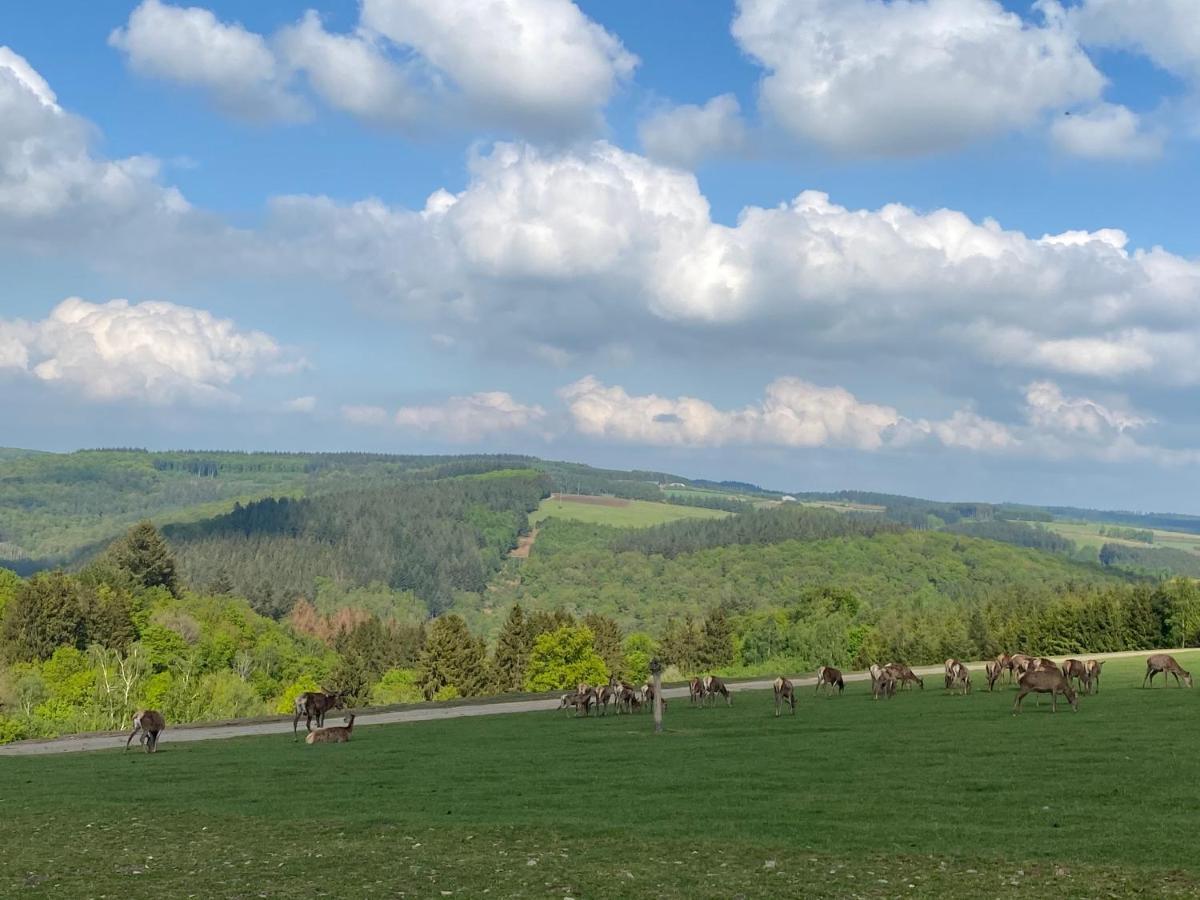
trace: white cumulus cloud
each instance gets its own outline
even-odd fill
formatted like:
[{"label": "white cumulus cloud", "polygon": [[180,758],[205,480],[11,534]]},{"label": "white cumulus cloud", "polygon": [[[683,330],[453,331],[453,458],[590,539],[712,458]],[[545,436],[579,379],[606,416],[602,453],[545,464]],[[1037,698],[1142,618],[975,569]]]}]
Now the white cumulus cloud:
[{"label": "white cumulus cloud", "polygon": [[648,156],[658,161],[691,169],[708,157],[735,154],[744,150],[747,142],[747,128],[741,116],[740,104],[733,94],[723,94],[713,98],[701,106],[687,104],[672,107],[653,114],[639,125],[639,138]]},{"label": "white cumulus cloud", "polygon": [[394,423],[401,428],[426,432],[456,442],[469,442],[501,432],[526,430],[546,418],[546,411],[540,406],[519,403],[507,392],[492,391],[451,397],[443,403],[400,407],[394,417]]},{"label": "white cumulus cloud", "polygon": [[61,385],[84,396],[101,401],[134,400],[161,406],[178,401],[207,403],[237,400],[230,388],[235,381],[264,373],[272,374],[293,370],[300,362],[289,359],[275,340],[262,332],[238,330],[232,321],[215,317],[208,311],[162,302],[130,303],[124,299],[98,304],[71,297],[58,305],[45,320],[30,322],[0,320],[0,364],[42,382]]},{"label": "white cumulus cloud", "polygon": [[1059,117],[1051,127],[1051,138],[1060,150],[1076,156],[1095,159],[1146,160],[1156,158],[1162,153],[1165,136],[1161,131],[1146,130],[1138,114],[1124,106],[1104,103],[1083,112]]},{"label": "white cumulus cloud", "polygon": [[239,24],[222,22],[210,10],[200,7],[180,7],[162,3],[158,0],[144,0],[132,12],[126,24],[110,33],[109,43],[124,53],[131,67],[141,74],[207,89],[222,109],[236,116],[251,119],[295,119],[304,115],[304,103],[287,89],[288,74],[262,36],[249,31]]},{"label": "white cumulus cloud", "polygon": [[903,155],[952,149],[983,137],[1031,126],[1046,112],[1098,98],[1105,81],[1057,14],[1029,22],[994,0],[788,0],[739,0],[732,30],[739,45],[768,71],[761,84],[761,110],[795,138],[841,152],[876,155]]}]

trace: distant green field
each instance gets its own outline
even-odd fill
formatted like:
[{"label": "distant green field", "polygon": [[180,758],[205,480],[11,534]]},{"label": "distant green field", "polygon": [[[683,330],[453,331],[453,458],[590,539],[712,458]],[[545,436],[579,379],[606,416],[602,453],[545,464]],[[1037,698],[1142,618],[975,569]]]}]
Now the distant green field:
[{"label": "distant green field", "polygon": [[[603,501],[614,501],[616,498],[589,498],[582,500],[549,498],[543,501],[536,512],[530,518],[533,525],[547,518],[554,517],[617,527],[648,527],[682,519],[707,519],[728,516],[727,512],[699,507],[692,507],[636,500],[615,502],[621,505],[609,505]],[[601,502],[588,502],[594,499]]]},{"label": "distant green field", "polygon": [[[1200,861],[1193,838],[1200,807],[1200,689],[1139,689],[1143,663],[1108,662],[1101,694],[1083,698],[1078,714],[1028,702],[1020,718],[1010,715],[1013,690],[951,697],[933,686],[874,703],[863,683],[850,683],[842,697],[815,696],[805,688],[796,715],[773,718],[770,694],[738,694],[732,708],[694,709],[672,700],[663,736],[654,736],[648,716],[577,720],[551,712],[360,728],[350,744],[309,747],[282,736],[164,745],[156,756],[115,752],[7,759],[0,766],[1,895],[12,897],[543,897],[547,898],[1012,897],[1191,897],[1200,893]],[[1200,652],[1180,659],[1200,671]]]},{"label": "distant green field", "polygon": [[1141,548],[1165,548],[1181,550],[1200,555],[1200,535],[1153,529],[1154,540],[1152,544],[1101,535],[1099,531],[1101,525],[1088,523],[1047,522],[1047,527],[1083,547],[1090,547],[1098,549],[1105,543],[1112,543]]}]

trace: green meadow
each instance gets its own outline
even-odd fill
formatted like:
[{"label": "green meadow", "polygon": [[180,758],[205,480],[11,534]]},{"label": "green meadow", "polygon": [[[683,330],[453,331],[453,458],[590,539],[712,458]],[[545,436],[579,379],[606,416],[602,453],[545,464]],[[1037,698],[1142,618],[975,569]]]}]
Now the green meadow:
[{"label": "green meadow", "polygon": [[594,498],[609,501],[605,503],[555,498],[550,498],[542,501],[536,512],[530,515],[530,523],[535,525],[551,517],[624,528],[650,527],[684,519],[702,519],[721,518],[730,514],[724,511],[700,507],[693,507],[639,500],[620,501],[615,498]]},{"label": "green meadow", "polygon": [[[579,719],[551,712],[360,728],[348,745],[305,746],[283,736],[162,745],[159,754],[110,752],[7,759],[0,765],[1,896],[12,897],[687,897],[1003,897],[1194,896],[1200,892],[1200,856],[1194,848],[1200,814],[1200,692],[1175,687],[1141,690],[1142,659],[1107,663],[1100,695],[1083,697],[1079,713],[1028,698],[1023,715],[1011,716],[1013,688],[964,696],[948,695],[928,678],[926,689],[875,702],[862,682],[831,698],[802,689],[796,714],[775,719],[770,693],[736,694],[732,708],[692,709],[682,700],[670,701],[664,734],[655,736],[647,715]],[[1200,651],[1180,655],[1183,665],[1200,670]]]}]

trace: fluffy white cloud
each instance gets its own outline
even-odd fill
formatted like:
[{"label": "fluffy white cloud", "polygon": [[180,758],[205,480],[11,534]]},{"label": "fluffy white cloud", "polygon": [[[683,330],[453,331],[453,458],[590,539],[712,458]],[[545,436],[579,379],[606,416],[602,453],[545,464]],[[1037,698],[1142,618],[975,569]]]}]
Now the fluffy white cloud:
[{"label": "fluffy white cloud", "polygon": [[272,338],[258,331],[239,331],[231,321],[217,318],[207,311],[161,302],[130,303],[121,299],[98,305],[74,297],[61,302],[46,319],[34,322],[0,322],[0,369],[6,366],[43,382],[60,384],[93,399],[107,401],[131,399],[158,405],[179,401],[226,402],[237,399],[228,389],[235,380],[263,373],[279,373],[295,367]]},{"label": "fluffy white cloud", "polygon": [[1060,150],[1080,157],[1100,159],[1148,160],[1161,156],[1165,136],[1162,132],[1146,130],[1139,115],[1124,106],[1104,103],[1084,112],[1060,117],[1051,125],[1051,138]]},{"label": "fluffy white cloud", "polygon": [[304,103],[286,89],[288,75],[262,37],[247,30],[239,24],[222,22],[209,10],[199,7],[177,7],[154,0],[145,0],[132,11],[127,24],[109,34],[109,43],[124,53],[133,69],[141,74],[208,89],[222,109],[236,116],[252,119],[296,119],[304,114]]},{"label": "fluffy white cloud", "polygon": [[450,397],[442,403],[402,406],[393,415],[381,406],[343,406],[341,414],[352,425],[376,427],[390,425],[407,430],[422,432],[438,438],[458,443],[472,442],[501,433],[527,431],[542,422],[548,414],[540,405],[519,403],[507,392],[493,391]]},{"label": "fluffy white cloud", "polygon": [[438,0],[364,0],[356,29],[346,34],[329,33],[314,10],[269,38],[221,21],[206,8],[170,6],[157,0],[143,0],[124,27],[113,31],[109,42],[125,53],[136,72],[208,89],[222,108],[243,118],[294,119],[303,115],[306,107],[293,80],[302,71],[314,92],[333,107],[382,125],[435,127],[465,121],[524,133],[562,135],[598,129],[601,111],[619,85],[631,75],[638,61],[617,38],[586,17],[571,0]]},{"label": "fluffy white cloud", "polygon": [[524,431],[547,417],[546,411],[538,405],[526,405],[518,402],[507,392],[481,392],[466,396],[455,396],[440,404],[401,407],[393,418],[397,426],[433,434],[455,442],[470,442],[485,436],[508,431]]},{"label": "fluffy white cloud", "polygon": [[714,97],[702,106],[692,105],[680,105],[655,113],[640,124],[639,133],[641,144],[652,159],[692,169],[705,158],[741,152],[745,148],[747,133],[737,98],[730,93]]},{"label": "fluffy white cloud", "polygon": [[894,203],[875,210],[845,209],[820,192],[804,192],[786,205],[744,208],[734,227],[715,223],[694,176],[599,142],[585,149],[553,153],[505,143],[473,163],[471,183],[460,193],[434,192],[420,212],[393,208],[373,200],[345,207],[323,198],[294,197],[277,201],[271,232],[297,261],[323,276],[354,283],[375,302],[393,302],[469,343],[484,320],[491,345],[502,322],[508,340],[572,354],[619,344],[634,347],[704,344],[846,358],[872,353],[974,367],[981,357],[998,365],[1094,377],[1145,376],[1182,384],[1200,382],[1200,264],[1159,249],[1131,250],[1124,233],[1110,229],[1034,237],[950,210],[919,211]]},{"label": "fluffy white cloud", "polygon": [[761,85],[762,111],[793,136],[841,152],[884,155],[909,154],[953,148],[979,138],[1032,125],[1047,111],[1097,99],[1105,81],[1057,15],[1029,23],[994,0],[908,0],[886,3],[872,0],[740,0],[732,28],[739,45],[769,71]]},{"label": "fluffy white cloud", "polygon": [[417,0],[363,0],[362,25],[384,35],[401,48],[410,48],[457,89],[476,113],[491,121],[509,123],[536,130],[563,131],[595,126],[598,114],[621,81],[630,76],[638,61],[614,36],[586,17],[571,0],[440,0],[436,4]]},{"label": "fluffy white cloud", "polygon": [[1009,425],[987,418],[965,408],[944,419],[908,418],[892,407],[863,402],[843,388],[819,386],[794,378],[780,378],[767,386],[763,400],[738,409],[721,409],[699,398],[632,395],[619,386],[607,386],[590,375],[559,390],[576,432],[595,439],[656,446],[705,447],[740,446],[775,446],[791,448],[849,448],[864,451],[902,450],[931,443],[959,451],[1058,459],[1084,458],[1111,462],[1146,461],[1168,465],[1200,463],[1200,452],[1165,448],[1137,442],[1134,433],[1152,424],[1154,420],[1115,404],[1065,394],[1059,386],[1046,380],[1032,383],[1025,390],[1020,420]]},{"label": "fluffy white cloud", "polygon": [[0,47],[0,237],[9,247],[56,248],[79,245],[89,246],[107,260],[116,247],[133,248],[142,266],[160,258],[159,249],[176,238],[185,238],[191,255],[209,249],[202,243],[224,230],[195,212],[177,190],[159,184],[159,161],[143,155],[110,161],[93,155],[90,148],[91,126],[60,107],[48,83],[21,57],[6,47]]},{"label": "fluffy white cloud", "polygon": [[298,24],[280,30],[275,42],[281,56],[291,68],[304,71],[312,88],[330,106],[363,118],[386,125],[406,125],[428,112],[427,104],[406,69],[389,58],[374,33],[361,31],[343,35],[327,33],[315,11],[309,10]]},{"label": "fluffy white cloud", "polygon": [[652,445],[710,446],[761,444],[801,447],[844,446],[868,450],[880,449],[903,420],[894,408],[861,402],[842,387],[821,387],[795,378],[781,378],[768,385],[762,402],[736,410],[721,410],[706,401],[688,397],[668,398],[655,395],[630,396],[621,386],[605,386],[591,375],[561,389],[559,395],[565,400],[577,431],[592,437]]},{"label": "fluffy white cloud", "polygon": [[1159,66],[1183,78],[1200,83],[1200,17],[1194,0],[1084,0],[1077,5],[1069,7],[1065,14],[1067,20],[1079,33],[1084,42],[1090,45],[1117,47],[1136,51],[1146,56]]}]

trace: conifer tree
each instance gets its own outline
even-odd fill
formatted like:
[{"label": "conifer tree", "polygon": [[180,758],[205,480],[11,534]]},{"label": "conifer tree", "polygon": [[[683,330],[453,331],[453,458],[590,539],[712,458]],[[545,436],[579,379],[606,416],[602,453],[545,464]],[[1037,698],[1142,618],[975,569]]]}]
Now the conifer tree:
[{"label": "conifer tree", "polygon": [[586,615],[582,623],[593,632],[595,650],[603,660],[610,674],[625,675],[625,661],[622,643],[623,635],[617,622],[610,617],[594,613]]},{"label": "conifer tree", "polygon": [[487,684],[486,652],[483,642],[471,635],[464,620],[458,614],[450,614],[434,620],[428,631],[418,667],[418,681],[427,699],[432,699],[443,687],[455,687],[461,696],[476,696],[485,692]]},{"label": "conifer tree", "polygon": [[60,571],[37,574],[19,587],[13,599],[7,604],[0,633],[7,655],[14,661],[44,660],[50,658],[59,646],[71,646],[83,650],[87,640],[85,615],[81,603],[79,587],[74,579]]},{"label": "conifer tree", "polygon": [[534,640],[520,603],[514,603],[498,637],[492,666],[494,687],[501,692],[514,692],[523,690],[525,672]]},{"label": "conifer tree", "polygon": [[730,665],[734,660],[733,628],[723,607],[716,607],[704,621],[700,652],[701,663],[706,668],[715,668]]},{"label": "conifer tree", "polygon": [[130,529],[126,535],[110,547],[108,553],[114,564],[129,573],[138,586],[147,588],[164,587],[174,595],[178,595],[178,578],[176,562],[167,544],[153,524],[147,520]]}]

